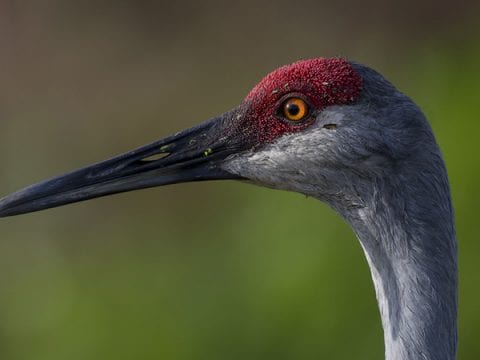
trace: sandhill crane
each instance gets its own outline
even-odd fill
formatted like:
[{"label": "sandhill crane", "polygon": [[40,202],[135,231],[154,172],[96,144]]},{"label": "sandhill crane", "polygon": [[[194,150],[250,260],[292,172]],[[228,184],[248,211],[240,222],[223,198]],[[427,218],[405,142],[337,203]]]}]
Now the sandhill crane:
[{"label": "sandhill crane", "polygon": [[328,204],[350,224],[360,241],[371,271],[383,325],[386,359],[454,359],[456,355],[457,277],[455,229],[448,180],[443,160],[429,124],[417,106],[373,69],[342,58],[316,58],[281,67],[269,74],[255,86],[238,107],[192,128],[110,159],[23,189],[0,200],[0,216],[6,217],[130,190],[189,181],[221,179],[237,179],[268,187],[298,192],[318,199]]}]

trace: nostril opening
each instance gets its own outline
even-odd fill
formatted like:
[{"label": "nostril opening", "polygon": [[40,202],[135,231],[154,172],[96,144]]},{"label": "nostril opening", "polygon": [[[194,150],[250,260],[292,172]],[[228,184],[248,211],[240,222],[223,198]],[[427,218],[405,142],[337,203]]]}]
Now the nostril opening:
[{"label": "nostril opening", "polygon": [[333,130],[337,128],[337,125],[335,124],[327,124],[322,127],[329,130]]},{"label": "nostril opening", "polygon": [[160,153],[154,154],[150,156],[144,158],[138,161],[145,162],[151,162],[159,160],[164,158],[171,154],[167,152],[163,153]]}]

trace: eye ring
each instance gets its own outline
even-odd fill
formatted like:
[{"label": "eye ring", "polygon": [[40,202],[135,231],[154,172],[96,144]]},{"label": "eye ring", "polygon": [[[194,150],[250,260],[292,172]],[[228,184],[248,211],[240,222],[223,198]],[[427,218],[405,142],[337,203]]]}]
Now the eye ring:
[{"label": "eye ring", "polygon": [[287,120],[293,122],[299,122],[307,118],[310,112],[310,108],[307,102],[303,99],[297,96],[293,96],[288,98],[282,102],[282,104],[279,110],[282,116]]}]

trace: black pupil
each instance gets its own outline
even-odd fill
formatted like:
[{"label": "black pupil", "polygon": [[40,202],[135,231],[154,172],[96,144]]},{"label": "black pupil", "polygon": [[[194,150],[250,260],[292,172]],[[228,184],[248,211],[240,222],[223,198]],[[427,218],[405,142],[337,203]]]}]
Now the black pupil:
[{"label": "black pupil", "polygon": [[287,105],[287,111],[290,115],[295,116],[300,112],[300,109],[298,105],[294,103],[290,103],[288,104]]}]

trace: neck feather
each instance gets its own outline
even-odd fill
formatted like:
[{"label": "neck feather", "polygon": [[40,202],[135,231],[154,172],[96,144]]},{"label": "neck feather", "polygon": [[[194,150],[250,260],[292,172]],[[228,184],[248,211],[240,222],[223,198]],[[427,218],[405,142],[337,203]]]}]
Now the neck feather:
[{"label": "neck feather", "polygon": [[457,336],[456,322],[457,310],[457,281],[456,242],[452,208],[447,177],[441,161],[434,171],[375,182],[375,188],[372,195],[363,200],[366,206],[352,210],[341,211],[356,232],[366,255],[372,274],[384,330],[386,360],[422,359],[449,360],[455,359]]}]

